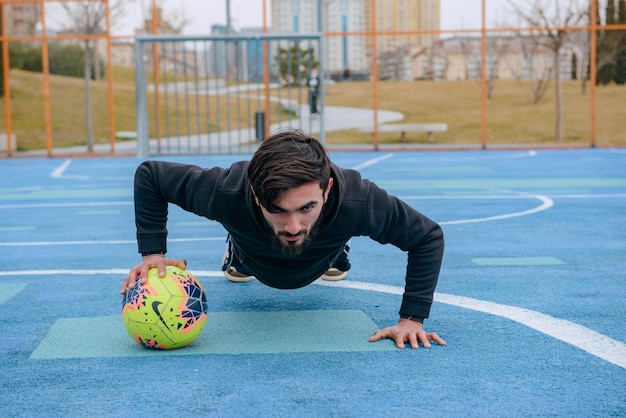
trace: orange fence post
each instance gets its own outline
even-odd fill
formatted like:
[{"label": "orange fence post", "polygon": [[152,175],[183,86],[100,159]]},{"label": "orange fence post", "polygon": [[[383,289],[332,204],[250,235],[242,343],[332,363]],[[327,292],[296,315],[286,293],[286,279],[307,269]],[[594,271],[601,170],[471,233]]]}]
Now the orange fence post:
[{"label": "orange fence post", "polygon": [[8,42],[6,39],[7,34],[6,23],[6,4],[3,0],[0,4],[2,11],[1,15],[2,17],[2,30],[1,37],[2,35],[3,78],[5,110],[5,126],[8,156],[12,156],[12,142],[11,140],[12,132],[11,119],[12,121],[11,108],[9,74],[10,69],[9,64]]},{"label": "orange fence post", "polygon": [[590,32],[591,30],[590,39],[590,146],[595,149],[596,145],[596,69],[597,71],[596,64],[597,57],[596,53],[597,41],[597,33],[596,12],[598,5],[596,0],[591,0],[590,5]]},{"label": "orange fence post", "polygon": [[106,35],[107,49],[107,74],[108,96],[109,121],[110,141],[110,152],[115,153],[115,142],[116,138],[115,129],[115,111],[113,91],[112,61],[111,57],[112,53],[111,48],[111,36],[110,27],[111,29],[109,0],[103,0],[105,3]]},{"label": "orange fence post", "polygon": [[486,19],[486,0],[482,0],[481,21],[481,142],[483,150],[487,148],[487,78],[486,74],[487,58],[487,42]]},{"label": "orange fence post", "polygon": [[[159,69],[160,63],[157,43],[153,43],[152,47],[153,57],[155,96],[156,116],[156,129],[157,147],[159,154],[161,151],[161,117],[159,85],[160,74]],[[156,0],[152,0],[152,34],[158,34],[158,22],[157,7]]]},{"label": "orange fence post", "polygon": [[[264,105],[265,117],[265,131],[264,133],[265,137],[269,137],[270,125],[270,115],[269,82],[269,59],[268,42],[266,38],[263,41],[264,79],[265,93],[265,101]],[[266,4],[266,0],[263,0],[263,33],[266,34],[267,32],[267,19]]]},{"label": "orange fence post", "polygon": [[373,89],[373,104],[374,112],[373,119],[374,123],[373,136],[373,145],[375,150],[379,150],[378,121],[378,78],[377,55],[377,33],[376,18],[377,20],[376,9],[377,5],[376,0],[372,0],[372,67]]},{"label": "orange fence post", "polygon": [[44,106],[45,134],[47,155],[52,157],[52,134],[51,123],[50,94],[49,71],[48,39],[46,30],[45,7],[45,0],[40,0],[41,22],[42,62],[43,84]]}]

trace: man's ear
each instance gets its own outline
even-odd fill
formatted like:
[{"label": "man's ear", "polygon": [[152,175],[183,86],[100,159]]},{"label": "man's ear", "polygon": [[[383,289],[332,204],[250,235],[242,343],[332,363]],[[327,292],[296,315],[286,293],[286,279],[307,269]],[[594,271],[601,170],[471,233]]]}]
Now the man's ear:
[{"label": "man's ear", "polygon": [[328,186],[327,187],[324,193],[324,202],[325,204],[328,199],[328,197],[331,189],[334,183],[334,179],[331,177],[329,180]]},{"label": "man's ear", "polygon": [[254,189],[253,189],[252,185],[250,185],[250,189],[254,197],[255,201],[258,206],[261,206],[260,202],[258,198],[255,193]]}]

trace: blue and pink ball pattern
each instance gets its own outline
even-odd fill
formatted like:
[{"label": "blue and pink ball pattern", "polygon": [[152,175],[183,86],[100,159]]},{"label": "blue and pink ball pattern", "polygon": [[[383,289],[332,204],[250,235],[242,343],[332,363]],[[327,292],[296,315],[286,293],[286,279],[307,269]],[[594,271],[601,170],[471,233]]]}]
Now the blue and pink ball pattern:
[{"label": "blue and pink ball pattern", "polygon": [[158,276],[158,272],[156,268],[150,270],[148,274],[148,281],[144,284],[138,283],[132,288],[127,290],[123,296],[122,317],[125,328],[131,337],[142,346],[150,349],[163,350],[175,349],[191,344],[202,332],[206,323],[208,315],[208,307],[206,294],[202,285],[191,273],[174,266],[167,266],[166,276],[162,278]]}]

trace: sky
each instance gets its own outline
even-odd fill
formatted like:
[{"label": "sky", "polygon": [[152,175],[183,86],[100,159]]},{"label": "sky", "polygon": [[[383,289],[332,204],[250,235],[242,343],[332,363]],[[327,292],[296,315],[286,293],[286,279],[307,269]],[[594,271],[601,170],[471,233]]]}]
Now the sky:
[{"label": "sky", "polygon": [[[214,24],[226,24],[226,0],[161,0],[167,13],[180,19],[183,15],[187,22],[183,33],[190,35],[201,35],[210,33],[210,27]],[[441,29],[475,29],[480,27],[481,19],[481,0],[441,0]],[[234,27],[261,27],[263,23],[262,14],[263,0],[230,0],[231,18]],[[502,14],[506,0],[487,0],[487,24],[496,22]],[[137,0],[127,16],[136,22],[141,22],[142,10],[148,10],[151,0]],[[133,24],[129,22],[124,24],[116,32],[127,34],[132,33]],[[270,0],[266,0],[268,20],[270,13]]]}]

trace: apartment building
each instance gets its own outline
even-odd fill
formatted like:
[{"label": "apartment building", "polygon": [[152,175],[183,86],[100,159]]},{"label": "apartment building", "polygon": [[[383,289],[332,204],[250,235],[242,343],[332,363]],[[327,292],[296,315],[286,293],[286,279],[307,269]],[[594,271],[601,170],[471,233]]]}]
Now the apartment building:
[{"label": "apartment building", "polygon": [[35,36],[37,33],[37,24],[39,20],[40,5],[37,3],[10,3],[5,5],[5,11],[6,15],[4,21],[6,25],[6,33],[10,36]]},{"label": "apartment building", "polygon": [[[372,65],[373,38],[368,34],[374,30],[385,33],[376,37],[376,48],[379,61],[402,61],[403,66],[407,65],[405,58],[400,56],[409,48],[424,46],[430,46],[437,36],[429,32],[440,28],[440,0],[377,0],[375,9],[372,2],[364,0],[272,0],[271,6],[272,22],[272,31],[278,33],[301,33],[322,32],[330,34],[325,38],[324,51],[325,69],[327,74],[336,79],[342,78],[346,68],[356,78],[370,78]],[[400,72],[403,78],[413,78],[404,68]],[[386,74],[390,66],[385,64],[381,67]],[[399,71],[389,70],[394,74]]]}]

